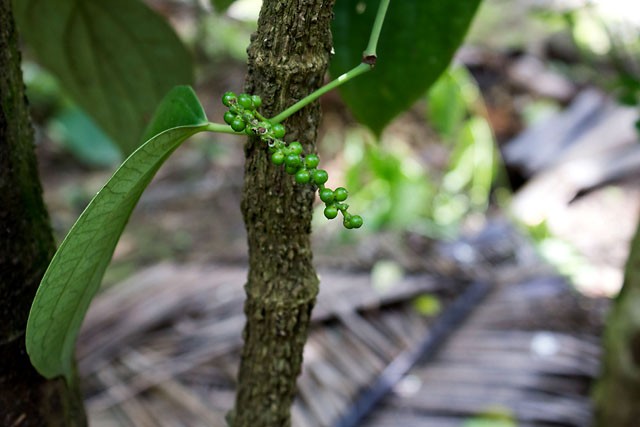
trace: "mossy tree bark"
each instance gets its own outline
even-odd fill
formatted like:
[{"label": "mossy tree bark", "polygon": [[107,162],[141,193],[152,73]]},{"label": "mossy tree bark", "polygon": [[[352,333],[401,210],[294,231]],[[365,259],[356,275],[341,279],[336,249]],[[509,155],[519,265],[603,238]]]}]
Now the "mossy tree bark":
[{"label": "mossy tree bark", "polygon": [[602,374],[595,387],[596,423],[597,427],[634,427],[638,425],[640,418],[640,224],[631,245],[630,254],[626,265],[624,283],[621,291],[614,303],[607,320],[604,341],[605,353],[603,359]]},{"label": "mossy tree bark", "polygon": [[[301,368],[303,347],[306,341],[311,313],[318,290],[318,280],[312,264],[312,255],[309,238],[314,190],[310,185],[297,185],[281,168],[270,164],[268,149],[258,140],[251,139],[246,146],[245,178],[242,207],[249,243],[249,272],[246,287],[247,299],[245,305],[247,321],[244,332],[244,344],[235,409],[229,417],[232,427],[290,426],[290,405],[296,392],[296,380]],[[263,114],[268,117],[288,107],[322,85],[331,51],[330,21],[333,15],[333,0],[266,0],[263,4],[256,33],[249,48],[248,74],[245,91],[263,97]],[[289,118],[285,123],[288,141],[299,140],[308,154],[314,152],[320,113],[319,104],[313,103]]]},{"label": "mossy tree bark", "polygon": [[11,9],[11,0],[0,0],[0,426],[84,426],[86,422],[79,391],[68,388],[62,379],[49,381],[39,375],[31,365],[25,349],[24,334],[30,306],[41,278],[55,249],[46,209],[43,202],[33,146],[33,135],[29,117],[20,67],[20,55]]}]

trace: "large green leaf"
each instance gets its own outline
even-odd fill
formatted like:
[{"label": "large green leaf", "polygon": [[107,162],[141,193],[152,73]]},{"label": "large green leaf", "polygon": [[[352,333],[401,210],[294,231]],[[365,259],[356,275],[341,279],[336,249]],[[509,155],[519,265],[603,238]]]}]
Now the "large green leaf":
[{"label": "large green leaf", "polygon": [[78,332],[91,300],[97,291],[105,270],[109,263],[118,240],[139,198],[161,165],[178,146],[191,135],[203,131],[207,125],[206,115],[191,87],[181,86],[173,89],[162,102],[147,132],[154,135],[125,161],[101,190],[96,195],[73,226],[56,253],[42,280],[31,309],[26,330],[26,346],[32,363],[41,374],[48,378],[64,375],[71,382],[73,371],[73,353]]},{"label": "large green leaf", "polygon": [[78,104],[90,114],[127,156],[142,143],[142,133],[155,108],[165,94],[175,85],[192,83],[193,76],[192,59],[167,22],[138,0],[14,0],[13,5],[16,19],[23,35],[41,63],[57,76],[63,87]]},{"label": "large green leaf", "polygon": [[231,5],[236,0],[211,0],[211,3],[215,9],[218,13],[224,13]]},{"label": "large green leaf", "polygon": [[[379,134],[392,119],[422,97],[427,89],[447,67],[464,36],[481,0],[452,1],[448,0],[391,0],[377,49],[378,60],[374,70],[341,87],[343,98],[358,120]],[[330,72],[334,78],[357,65],[366,46],[378,5],[379,0],[363,0],[357,1],[337,0],[335,7],[335,17],[333,29],[335,55],[331,61]]]}]

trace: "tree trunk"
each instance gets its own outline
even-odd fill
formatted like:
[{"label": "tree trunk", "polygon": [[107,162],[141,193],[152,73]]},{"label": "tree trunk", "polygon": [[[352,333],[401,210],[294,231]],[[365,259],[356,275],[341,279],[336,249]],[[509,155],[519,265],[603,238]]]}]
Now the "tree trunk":
[{"label": "tree trunk", "polygon": [[[299,185],[279,167],[270,164],[268,150],[257,138],[247,142],[242,210],[248,234],[249,252],[249,269],[245,310],[247,321],[243,335],[244,342],[235,409],[228,417],[233,427],[290,426],[290,405],[296,392],[296,380],[301,369],[303,348],[307,338],[310,316],[318,290],[318,279],[312,264],[312,255],[309,238],[314,190],[310,185]],[[332,18],[333,0],[265,0],[258,23],[258,29],[248,50],[249,60],[245,92],[263,97],[263,114],[268,117],[291,105],[322,85],[331,50],[330,22]],[[314,152],[320,113],[319,105],[314,103],[286,120],[287,141],[300,140],[306,153]]]},{"label": "tree trunk", "polygon": [[634,427],[638,425],[640,418],[640,224],[631,245],[630,254],[626,264],[624,284],[620,293],[616,299],[607,320],[604,341],[605,352],[601,377],[596,385],[594,394],[596,407],[596,427]]},{"label": "tree trunk", "polygon": [[42,200],[40,184],[33,147],[33,135],[29,117],[20,67],[20,56],[11,9],[11,0],[0,0],[0,424],[4,426],[81,426],[86,425],[79,389],[69,389],[63,379],[49,381],[39,375],[31,365],[25,349],[25,328],[30,306],[41,278],[55,249],[46,209]]}]

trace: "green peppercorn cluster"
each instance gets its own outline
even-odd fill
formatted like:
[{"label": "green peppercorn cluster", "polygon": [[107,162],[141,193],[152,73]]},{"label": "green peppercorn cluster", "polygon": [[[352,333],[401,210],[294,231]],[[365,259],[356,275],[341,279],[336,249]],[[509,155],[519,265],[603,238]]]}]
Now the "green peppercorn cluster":
[{"label": "green peppercorn cluster", "polygon": [[274,165],[283,166],[287,174],[294,176],[295,181],[300,184],[308,184],[317,186],[320,198],[325,204],[324,214],[327,219],[337,218],[338,212],[342,213],[344,226],[348,229],[360,228],[364,222],[360,215],[351,215],[348,211],[349,205],[344,203],[348,196],[347,190],[341,186],[333,190],[325,186],[329,176],[324,169],[318,169],[319,159],[316,154],[304,154],[302,145],[296,141],[287,143],[283,139],[286,133],[285,127],[279,123],[272,123],[257,112],[262,103],[261,99],[258,95],[238,94],[227,92],[222,96],[222,103],[230,109],[224,114],[224,120],[235,132],[244,132],[249,135],[259,136],[262,141],[266,143],[271,154],[271,161]]}]

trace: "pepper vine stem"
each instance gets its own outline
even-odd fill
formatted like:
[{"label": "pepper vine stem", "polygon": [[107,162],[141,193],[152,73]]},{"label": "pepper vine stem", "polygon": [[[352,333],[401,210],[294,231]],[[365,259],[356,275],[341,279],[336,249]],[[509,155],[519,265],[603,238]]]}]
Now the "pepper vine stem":
[{"label": "pepper vine stem", "polygon": [[377,56],[376,52],[378,40],[390,1],[391,0],[381,0],[379,6],[374,23],[372,29],[367,47],[363,53],[363,57],[371,56],[375,57]]},{"label": "pepper vine stem", "polygon": [[372,66],[361,62],[360,64],[348,72],[343,74],[334,80],[310,94],[304,98],[283,111],[269,120],[273,123],[279,123],[281,122],[318,98],[328,92],[338,87],[357,76],[358,76],[370,70]]},{"label": "pepper vine stem", "polygon": [[206,128],[205,127],[205,131],[221,133],[225,133],[239,135],[244,135],[244,132],[237,132],[232,129],[229,125],[217,123],[209,122]]}]

